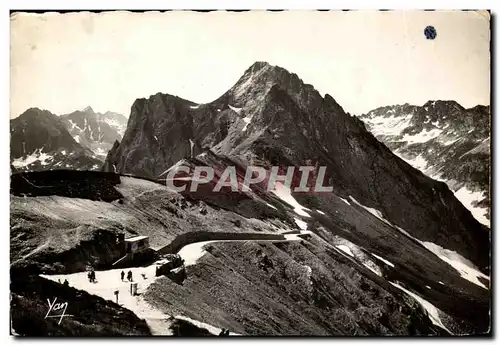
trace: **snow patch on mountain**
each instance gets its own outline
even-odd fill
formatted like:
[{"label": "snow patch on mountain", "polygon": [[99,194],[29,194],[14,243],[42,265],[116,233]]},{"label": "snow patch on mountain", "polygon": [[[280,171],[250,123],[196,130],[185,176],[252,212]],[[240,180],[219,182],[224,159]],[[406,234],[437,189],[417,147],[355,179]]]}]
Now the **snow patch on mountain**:
[{"label": "snow patch on mountain", "polygon": [[108,152],[108,151],[100,147],[98,147],[98,148],[94,150],[94,153],[98,156],[104,157],[105,158]]},{"label": "snow patch on mountain", "polygon": [[376,255],[377,254],[372,253],[372,256],[376,257],[378,259],[383,262],[392,267],[395,267],[394,264],[380,256]]},{"label": "snow patch on mountain", "polygon": [[374,273],[379,276],[383,276],[381,268],[366,255],[364,251],[360,247],[353,243],[343,238],[336,236],[333,242],[334,246],[341,251],[351,257],[356,261]]},{"label": "snow patch on mountain", "polygon": [[109,125],[110,127],[115,129],[122,139],[126,130],[127,124],[125,123],[120,123],[122,122],[115,120],[117,119],[105,118],[101,118],[100,120],[105,123]]},{"label": "snow patch on mountain", "polygon": [[348,205],[351,205],[347,200],[341,197],[339,197],[342,201]]},{"label": "snow patch on mountain", "polygon": [[390,282],[390,284],[401,290],[411,297],[421,305],[428,313],[430,319],[433,324],[445,330],[451,334],[454,334],[444,326],[439,315],[443,311],[441,311],[432,304],[415,293],[408,290],[400,285],[396,283]]},{"label": "snow patch on mountain", "polygon": [[81,132],[83,130],[75,123],[71,120],[68,120],[72,127],[70,130],[70,131],[76,129],[74,128],[78,128]]},{"label": "snow patch on mountain", "polygon": [[453,144],[462,138],[458,138],[454,137],[456,138],[452,138],[445,140],[440,141],[442,145],[447,146],[449,146]]},{"label": "snow patch on mountain", "polygon": [[228,105],[229,108],[239,114],[241,112],[242,108],[237,108],[230,105]]},{"label": "snow patch on mountain", "polygon": [[[373,127],[372,133],[376,136],[380,135],[389,136],[393,136],[400,135],[406,127],[410,124],[413,114],[405,114],[407,115],[387,117],[383,116],[375,116],[370,118],[362,119],[371,127]],[[394,110],[391,111],[394,112]]]},{"label": "snow patch on mountain", "polygon": [[363,208],[376,217],[385,223],[391,226],[393,226],[390,222],[385,219],[380,211],[374,208],[372,208],[365,206],[360,203],[354,198],[351,196],[348,197],[354,202],[354,203]]},{"label": "snow patch on mountain", "polygon": [[[449,250],[431,242],[424,242],[412,236],[408,232],[401,228],[392,224],[384,218],[381,212],[373,208],[366,207],[358,202],[351,196],[349,197],[358,205],[362,207],[375,216],[387,224],[397,229],[409,237],[418,242],[423,246],[442,260],[446,262],[456,269],[462,278],[470,281],[475,284],[487,289],[490,288],[483,284],[478,278],[480,277],[489,281],[489,277],[480,272],[470,261],[454,251]],[[374,254],[371,254],[384,261],[385,259],[378,257]],[[388,261],[386,263],[393,266],[393,264]]]},{"label": "snow patch on mountain", "polygon": [[41,149],[37,149],[31,154],[24,157],[17,158],[12,161],[12,165],[17,168],[20,168],[25,167],[37,161],[40,161],[41,166],[49,164],[47,163],[53,159],[53,156],[43,152],[42,151]]},{"label": "snow patch on mountain", "polygon": [[414,134],[413,135],[405,134],[401,140],[401,141],[406,142],[409,144],[419,143],[423,143],[427,142],[432,139],[436,138],[442,133],[442,129],[435,128],[430,130],[426,129],[422,130],[420,133]]},{"label": "snow patch on mountain", "polygon": [[348,246],[344,245],[337,245],[336,247],[347,254],[352,257],[354,257],[354,255]]},{"label": "snow patch on mountain", "polygon": [[295,223],[299,226],[300,229],[301,227],[301,230],[307,230],[307,223],[303,221],[298,218],[294,218]]},{"label": "snow patch on mountain", "polygon": [[415,168],[425,173],[427,168],[428,164],[427,160],[420,154],[413,158],[405,157],[401,155],[396,150],[395,154],[406,162],[411,165]]},{"label": "snow patch on mountain", "polygon": [[489,277],[479,271],[475,265],[471,262],[459,254],[453,251],[444,248],[434,243],[430,242],[421,242],[425,247],[436,255],[442,260],[448,263],[460,273],[461,277],[473,283],[486,289],[490,288],[483,283],[477,278],[482,278],[489,281]]},{"label": "snow patch on mountain", "polygon": [[244,117],[243,120],[245,123],[244,127],[243,127],[242,131],[246,131],[249,124],[251,123],[252,117],[246,116],[248,117]]},{"label": "snow patch on mountain", "polygon": [[480,191],[473,191],[469,190],[466,186],[464,186],[455,192],[455,196],[473,215],[478,221],[485,225],[489,227],[490,225],[490,220],[486,218],[486,210],[483,208],[475,206],[476,203],[482,200],[486,197],[484,192]]},{"label": "snow patch on mountain", "polygon": [[461,155],[460,158],[462,158],[467,155],[479,153],[487,153],[489,152],[490,142],[490,138],[486,138],[474,148]]},{"label": "snow patch on mountain", "polygon": [[407,236],[418,242],[428,250],[445,262],[452,266],[460,275],[463,278],[485,289],[489,289],[489,287],[487,286],[478,279],[480,277],[489,281],[489,277],[479,271],[475,265],[467,259],[452,250],[446,249],[432,242],[425,242],[418,239],[409,234],[407,231],[397,226],[393,226]]},{"label": "snow patch on mountain", "polygon": [[306,210],[310,211],[310,209],[306,208],[298,203],[297,201],[292,195],[289,188],[285,186],[280,182],[276,182],[275,187],[275,189],[271,192],[277,196],[280,199],[288,204],[294,208],[294,212],[298,214],[299,215],[306,217],[310,217],[310,216],[307,212],[303,211]]},{"label": "snow patch on mountain", "polygon": [[266,205],[276,210],[278,209],[274,206],[266,202]]}]

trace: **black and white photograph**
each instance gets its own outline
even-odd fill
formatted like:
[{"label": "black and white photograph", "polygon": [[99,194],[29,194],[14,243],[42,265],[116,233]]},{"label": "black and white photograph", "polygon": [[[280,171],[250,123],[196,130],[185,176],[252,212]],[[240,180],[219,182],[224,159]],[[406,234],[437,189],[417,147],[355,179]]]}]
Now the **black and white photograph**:
[{"label": "black and white photograph", "polygon": [[252,336],[355,337],[434,337],[492,336],[492,274],[491,107],[491,11],[485,10],[297,10],[43,11],[10,11],[9,120],[10,141],[9,324],[11,337],[248,337]]}]

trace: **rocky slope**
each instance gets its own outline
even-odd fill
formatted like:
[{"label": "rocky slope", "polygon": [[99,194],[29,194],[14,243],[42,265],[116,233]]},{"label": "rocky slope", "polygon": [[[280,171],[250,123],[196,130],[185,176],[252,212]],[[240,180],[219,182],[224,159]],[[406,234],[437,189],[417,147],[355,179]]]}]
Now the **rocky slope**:
[{"label": "rocky slope", "polygon": [[479,105],[470,109],[466,109],[454,101],[430,101],[422,106],[409,105],[409,104],[380,107],[358,117],[366,123],[369,130],[395,153],[416,168],[433,178],[445,182],[458,198],[474,215],[481,222],[489,226],[490,208],[490,107]]},{"label": "rocky slope", "polygon": [[16,171],[30,171],[60,169],[67,169],[86,170],[97,169],[102,163],[88,148],[84,147],[75,141],[68,131],[63,120],[48,111],[35,108],[31,108],[18,117],[10,121],[11,170]]},{"label": "rocky slope", "polygon": [[[266,208],[282,212],[268,215],[255,208],[253,213],[242,207],[243,216],[237,212],[238,207],[218,206],[210,201],[206,203],[171,191],[163,185],[150,181],[122,176],[111,180],[120,198],[99,199],[90,194],[69,194],[63,187],[73,190],[64,179],[58,178],[61,188],[50,188],[52,195],[20,195],[16,184],[11,191],[11,270],[16,278],[31,274],[69,273],[81,271],[88,263],[101,270],[112,262],[115,243],[113,234],[124,232],[129,235],[149,235],[152,248],[163,249],[186,233],[207,232],[273,234],[285,233],[306,227],[312,233],[294,242],[280,240],[261,242],[255,241],[212,244],[198,263],[187,267],[187,277],[181,285],[162,278],[148,289],[145,298],[168,315],[182,315],[241,334],[334,334],[338,335],[367,334],[463,334],[487,332],[489,323],[489,280],[464,259],[431,243],[419,241],[403,230],[386,221],[369,208],[350,199],[346,200],[332,192],[328,203],[305,208],[306,215],[299,215],[284,198],[269,198]],[[104,186],[109,177],[93,172],[85,172],[93,185]],[[26,178],[31,181],[37,173],[30,173]],[[75,176],[67,176],[68,181],[75,180]],[[258,195],[250,194],[260,203]]]}]

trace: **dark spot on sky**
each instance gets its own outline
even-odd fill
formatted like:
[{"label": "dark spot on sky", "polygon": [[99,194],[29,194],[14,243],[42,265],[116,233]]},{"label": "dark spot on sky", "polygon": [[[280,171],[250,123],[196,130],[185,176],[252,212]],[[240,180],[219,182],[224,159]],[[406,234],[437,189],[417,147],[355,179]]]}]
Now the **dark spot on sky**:
[{"label": "dark spot on sky", "polygon": [[434,40],[436,38],[437,34],[436,29],[432,26],[427,26],[424,31],[424,32],[426,39],[429,39]]}]

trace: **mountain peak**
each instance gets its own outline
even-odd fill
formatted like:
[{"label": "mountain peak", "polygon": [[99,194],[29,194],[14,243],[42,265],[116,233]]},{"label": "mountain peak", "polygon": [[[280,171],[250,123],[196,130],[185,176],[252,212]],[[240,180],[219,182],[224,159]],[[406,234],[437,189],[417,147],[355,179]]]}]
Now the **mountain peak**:
[{"label": "mountain peak", "polygon": [[457,102],[453,100],[428,100],[423,106],[423,107],[427,107],[446,108],[451,108],[451,107],[455,108],[459,110],[464,110],[464,107],[462,106]]},{"label": "mountain peak", "polygon": [[295,74],[282,67],[273,65],[263,61],[257,61],[248,68],[243,75],[229,91],[232,96],[234,101],[239,104],[250,102],[255,103],[259,101],[263,101],[266,94],[270,91],[273,86],[277,86],[288,94],[297,101],[302,95],[314,93],[314,97],[306,97],[311,99],[320,97],[319,93],[316,91],[312,85],[306,84]]},{"label": "mountain peak", "polygon": [[94,112],[91,106],[89,106],[85,107],[82,111],[82,112],[89,113],[94,113]]},{"label": "mountain peak", "polygon": [[263,61],[256,61],[246,70],[249,71],[257,71],[267,67],[277,67],[271,65],[267,62]]}]

